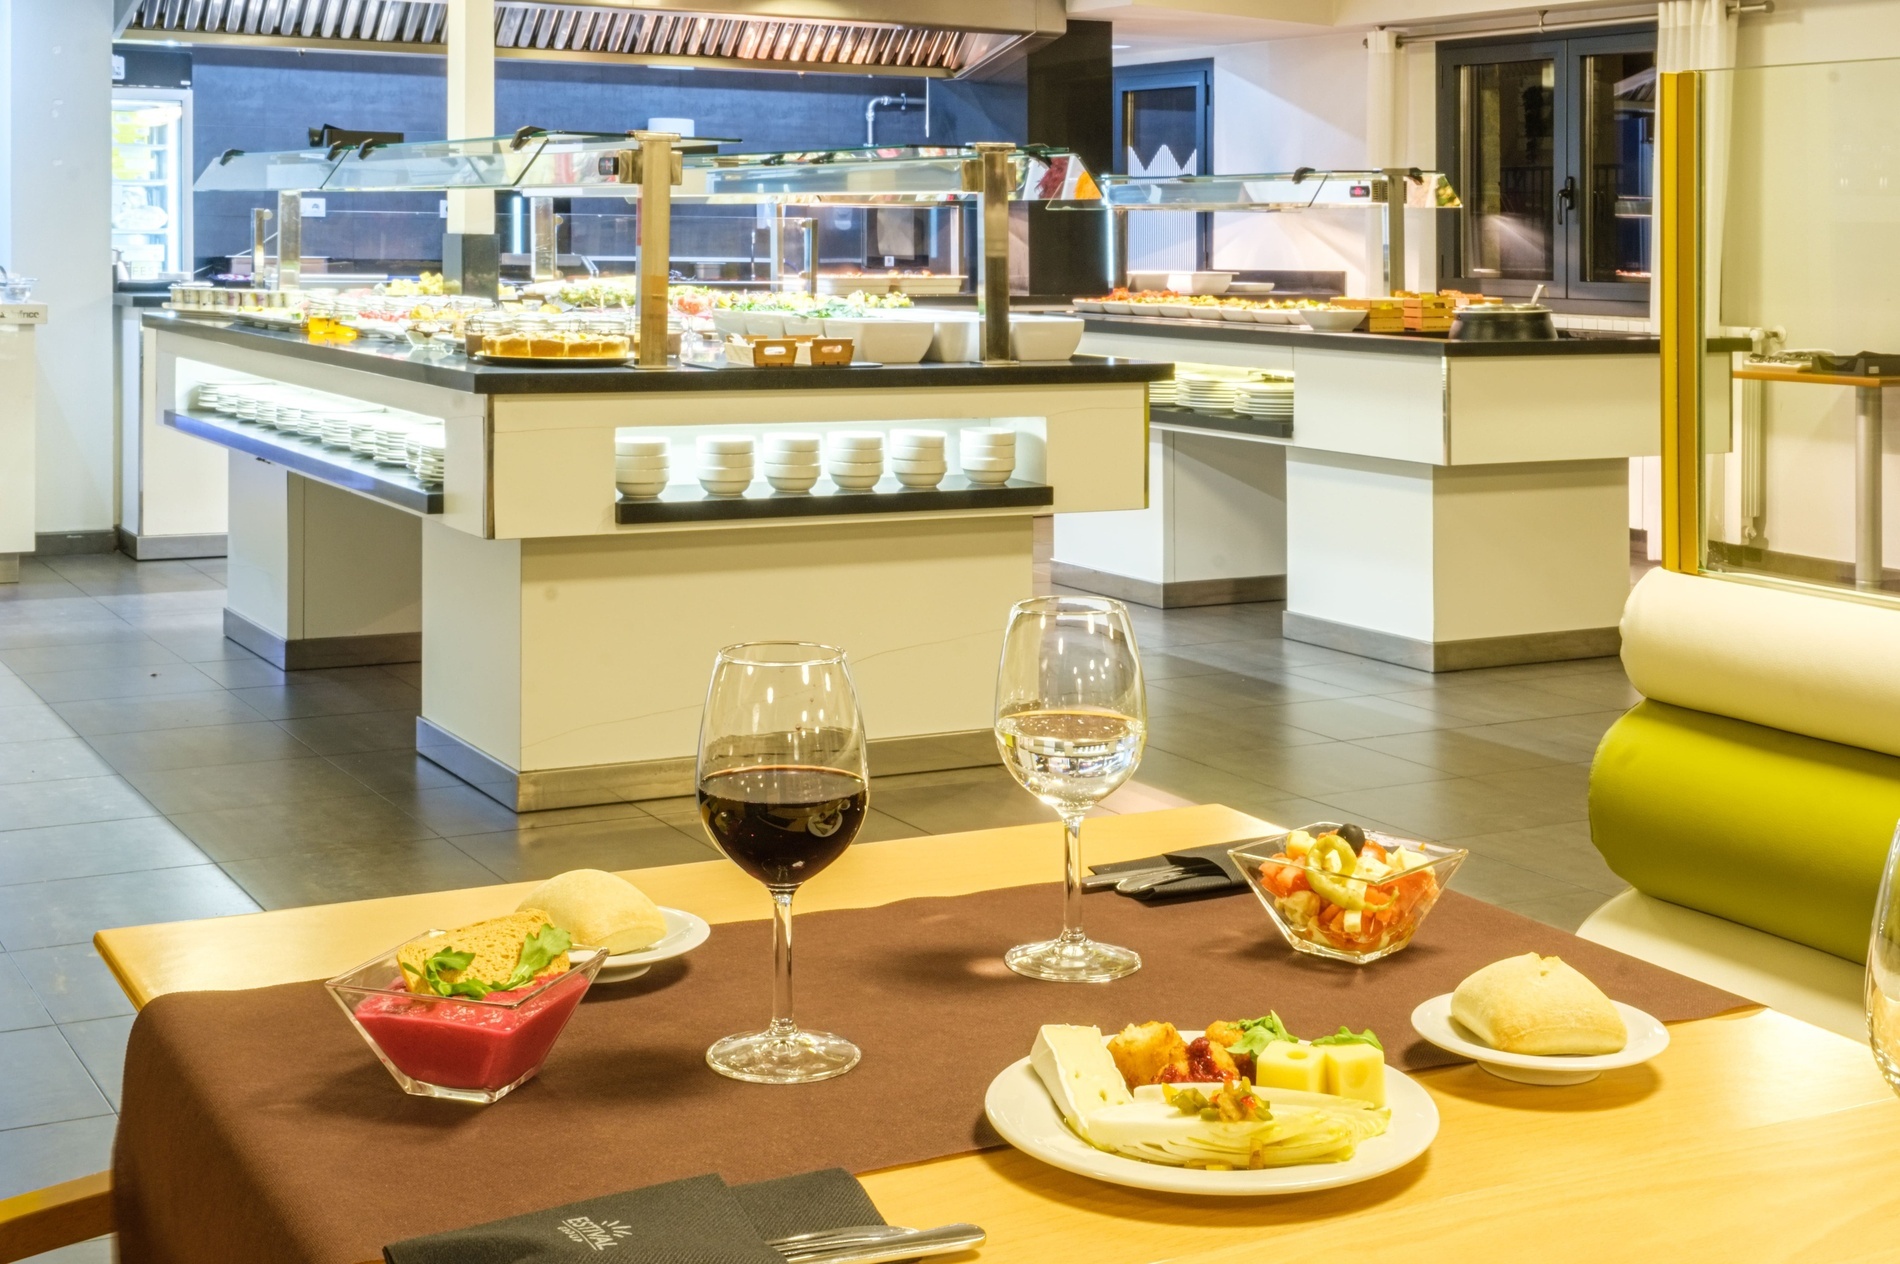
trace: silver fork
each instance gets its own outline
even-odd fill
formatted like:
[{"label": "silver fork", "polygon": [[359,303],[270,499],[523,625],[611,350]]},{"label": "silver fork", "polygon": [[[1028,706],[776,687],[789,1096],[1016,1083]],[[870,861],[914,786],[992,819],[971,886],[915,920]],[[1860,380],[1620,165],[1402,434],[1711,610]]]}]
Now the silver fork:
[{"label": "silver fork", "polygon": [[925,1229],[879,1224],[846,1227],[787,1236],[768,1243],[790,1264],[881,1264],[965,1250],[983,1243],[987,1236],[980,1227],[965,1222]]}]

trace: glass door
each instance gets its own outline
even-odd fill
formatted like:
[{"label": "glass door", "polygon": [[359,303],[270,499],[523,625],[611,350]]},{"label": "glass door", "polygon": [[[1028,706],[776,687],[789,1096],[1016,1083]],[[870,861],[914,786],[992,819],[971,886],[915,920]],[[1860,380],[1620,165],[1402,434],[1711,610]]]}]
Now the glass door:
[{"label": "glass door", "polygon": [[192,273],[191,210],[190,95],[188,90],[118,89],[114,91],[111,120],[111,242],[133,280]]},{"label": "glass door", "polygon": [[1571,297],[1646,298],[1652,263],[1652,226],[1657,74],[1653,42],[1645,36],[1570,41],[1570,54],[1574,61],[1581,152],[1577,168],[1579,194],[1574,262],[1568,292]]},{"label": "glass door", "polygon": [[1459,276],[1493,294],[1528,295],[1539,282],[1560,289],[1564,259],[1559,245],[1565,199],[1575,194],[1566,181],[1564,98],[1559,91],[1561,41],[1485,47],[1481,56],[1453,64],[1457,165],[1453,179],[1462,200]]}]

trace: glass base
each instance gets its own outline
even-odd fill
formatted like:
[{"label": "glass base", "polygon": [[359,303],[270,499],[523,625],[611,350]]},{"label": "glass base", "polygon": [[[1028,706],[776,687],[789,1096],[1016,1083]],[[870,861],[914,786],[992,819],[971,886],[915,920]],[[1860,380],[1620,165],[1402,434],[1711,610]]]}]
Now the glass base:
[{"label": "glass base", "polygon": [[1141,969],[1141,958],[1132,950],[1098,942],[1079,936],[1073,939],[1062,938],[1017,946],[1004,954],[1005,965],[1018,974],[1047,981],[1075,983],[1102,983],[1125,977]]},{"label": "glass base", "polygon": [[852,1070],[862,1055],[857,1046],[835,1034],[793,1028],[740,1034],[721,1039],[708,1049],[705,1060],[715,1071],[730,1078],[757,1083],[780,1084],[809,1083],[833,1078]]}]

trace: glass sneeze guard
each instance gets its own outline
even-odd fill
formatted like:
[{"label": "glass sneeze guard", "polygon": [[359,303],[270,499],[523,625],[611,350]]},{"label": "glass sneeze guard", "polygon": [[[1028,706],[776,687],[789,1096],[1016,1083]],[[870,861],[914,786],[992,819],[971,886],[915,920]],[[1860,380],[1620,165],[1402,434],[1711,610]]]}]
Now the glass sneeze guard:
[{"label": "glass sneeze guard", "polygon": [[[1112,175],[1102,177],[1104,199],[1113,210],[1176,211],[1235,211],[1280,212],[1322,208],[1368,207],[1388,203],[1393,178],[1385,171],[1361,170],[1194,176],[1151,177]],[[1443,172],[1423,171],[1403,179],[1404,203],[1409,208],[1448,209],[1462,204]]]}]

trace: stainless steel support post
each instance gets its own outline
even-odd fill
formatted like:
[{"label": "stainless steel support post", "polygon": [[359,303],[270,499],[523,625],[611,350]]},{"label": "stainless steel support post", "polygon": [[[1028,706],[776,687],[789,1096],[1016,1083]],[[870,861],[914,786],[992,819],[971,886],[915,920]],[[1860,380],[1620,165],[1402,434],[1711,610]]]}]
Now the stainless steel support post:
[{"label": "stainless steel support post", "polygon": [[805,287],[807,293],[815,296],[818,292],[817,223],[815,217],[803,217],[796,221],[800,235]]},{"label": "stainless steel support post", "polygon": [[258,206],[252,210],[252,231],[251,252],[252,274],[251,283],[254,289],[264,286],[268,235],[267,225],[273,213],[269,210]]},{"label": "stainless steel support post", "polygon": [[280,191],[278,195],[277,223],[278,263],[273,289],[294,290],[300,287],[301,275],[301,221],[302,195],[301,191]]},{"label": "stainless steel support post", "polygon": [[671,189],[684,178],[680,157],[674,147],[679,138],[675,133],[634,132],[640,147],[636,153],[641,195],[639,226],[639,260],[636,294],[639,339],[637,365],[643,368],[663,368],[667,364],[670,258]]},{"label": "stainless steel support post", "polygon": [[1879,590],[1883,575],[1882,449],[1883,411],[1881,385],[1855,387],[1856,414],[1856,518],[1855,580],[1857,589]]},{"label": "stainless steel support post", "polygon": [[1117,208],[1111,212],[1109,248],[1110,252],[1109,267],[1110,289],[1124,287],[1128,284],[1129,212],[1126,208]]},{"label": "stainless steel support post", "polygon": [[1010,360],[1009,316],[1009,199],[1013,184],[1011,156],[1017,147],[1007,142],[977,142],[973,147],[979,156],[965,163],[964,190],[979,195],[978,233],[980,258],[977,291],[978,309],[982,319],[981,352],[984,362],[1006,362]]},{"label": "stainless steel support post", "polygon": [[528,198],[530,272],[532,282],[556,281],[559,277],[557,257],[558,243],[557,226],[552,197],[537,196]]},{"label": "stainless steel support post", "polygon": [[1405,211],[1408,194],[1408,170],[1401,168],[1389,168],[1384,170],[1385,190],[1381,206],[1383,214],[1383,266],[1384,294],[1391,296],[1405,289],[1407,256]]}]

